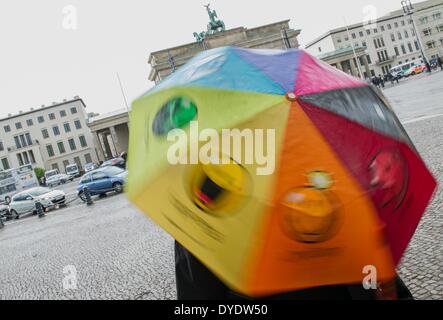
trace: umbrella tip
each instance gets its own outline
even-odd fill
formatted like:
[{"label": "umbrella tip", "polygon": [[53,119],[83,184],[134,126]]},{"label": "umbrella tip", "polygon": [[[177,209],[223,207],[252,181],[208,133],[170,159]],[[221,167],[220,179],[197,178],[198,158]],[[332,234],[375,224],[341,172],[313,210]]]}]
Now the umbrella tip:
[{"label": "umbrella tip", "polygon": [[298,97],[295,93],[291,92],[288,92],[287,94],[286,92],[286,96],[287,100],[291,101],[295,101],[299,98]]}]

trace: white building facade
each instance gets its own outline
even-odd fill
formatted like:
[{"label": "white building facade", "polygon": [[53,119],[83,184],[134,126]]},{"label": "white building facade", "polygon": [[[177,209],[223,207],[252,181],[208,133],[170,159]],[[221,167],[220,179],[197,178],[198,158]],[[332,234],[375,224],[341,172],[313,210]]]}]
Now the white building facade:
[{"label": "white building facade", "polygon": [[[415,33],[412,19],[414,19],[417,29],[426,57],[430,60],[438,56],[443,57],[443,0],[430,0],[414,4],[415,13],[411,16],[405,16],[402,9],[393,12],[376,20],[373,24],[360,23],[331,30],[322,36],[307,44],[306,50],[316,56],[321,57],[330,52],[355,47],[365,47],[367,60],[370,74],[363,70],[362,71],[365,78],[381,74],[386,74],[393,66],[413,61],[419,61],[423,59],[418,39]],[[361,60],[360,66],[364,65]]]},{"label": "white building facade", "polygon": [[55,169],[64,172],[67,165],[75,163],[82,168],[87,162],[98,162],[91,132],[87,124],[86,107],[82,99],[77,96],[72,99],[57,103],[23,112],[0,119],[0,171],[18,167],[27,164],[32,164],[34,168],[39,167],[46,170]]}]

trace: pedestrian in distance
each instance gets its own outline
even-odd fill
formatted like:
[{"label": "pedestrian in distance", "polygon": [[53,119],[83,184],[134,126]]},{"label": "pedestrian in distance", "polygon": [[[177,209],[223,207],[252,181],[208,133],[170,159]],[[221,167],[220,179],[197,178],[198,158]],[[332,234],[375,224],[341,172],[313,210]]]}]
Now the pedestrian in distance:
[{"label": "pedestrian in distance", "polygon": [[441,70],[442,72],[443,70],[443,59],[439,56],[438,55],[437,62]]},{"label": "pedestrian in distance", "polygon": [[384,88],[385,86],[384,84],[384,80],[382,76],[380,75],[382,74],[379,74],[378,79],[378,81],[381,86],[381,88]]},{"label": "pedestrian in distance", "polygon": [[372,84],[378,88],[380,83],[379,80],[379,78],[375,76],[372,78]]}]

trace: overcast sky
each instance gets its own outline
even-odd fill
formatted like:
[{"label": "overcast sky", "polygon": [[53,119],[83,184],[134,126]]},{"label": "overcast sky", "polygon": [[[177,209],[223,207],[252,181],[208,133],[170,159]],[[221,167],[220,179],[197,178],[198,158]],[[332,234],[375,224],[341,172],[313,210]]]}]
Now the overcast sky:
[{"label": "overcast sky", "polygon": [[[115,72],[119,72],[129,103],[153,85],[148,79],[149,67],[147,60],[150,52],[194,41],[192,32],[205,30],[208,18],[203,5],[209,2],[229,28],[243,26],[250,28],[286,19],[291,19],[291,28],[302,29],[300,40],[302,45],[332,28],[343,26],[344,17],[349,24],[361,21],[368,15],[364,11],[365,6],[374,5],[379,16],[400,8],[400,0],[337,0],[333,1],[317,0],[205,0],[70,0],[0,0],[0,117],[35,107],[78,95],[83,98],[89,111],[104,113],[125,107]],[[76,9],[77,23],[75,30],[66,30],[63,26],[74,27],[72,7]]]}]

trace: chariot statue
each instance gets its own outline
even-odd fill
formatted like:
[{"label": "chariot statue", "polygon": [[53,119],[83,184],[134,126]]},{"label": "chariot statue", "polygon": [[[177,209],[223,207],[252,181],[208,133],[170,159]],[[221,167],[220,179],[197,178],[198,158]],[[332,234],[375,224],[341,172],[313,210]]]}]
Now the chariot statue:
[{"label": "chariot statue", "polygon": [[196,40],[196,41],[200,42],[204,40],[206,36],[225,31],[225,23],[221,20],[219,20],[216,11],[210,9],[210,4],[204,6],[206,9],[210,20],[207,26],[207,31],[199,32],[201,33],[194,32],[193,34]]}]

